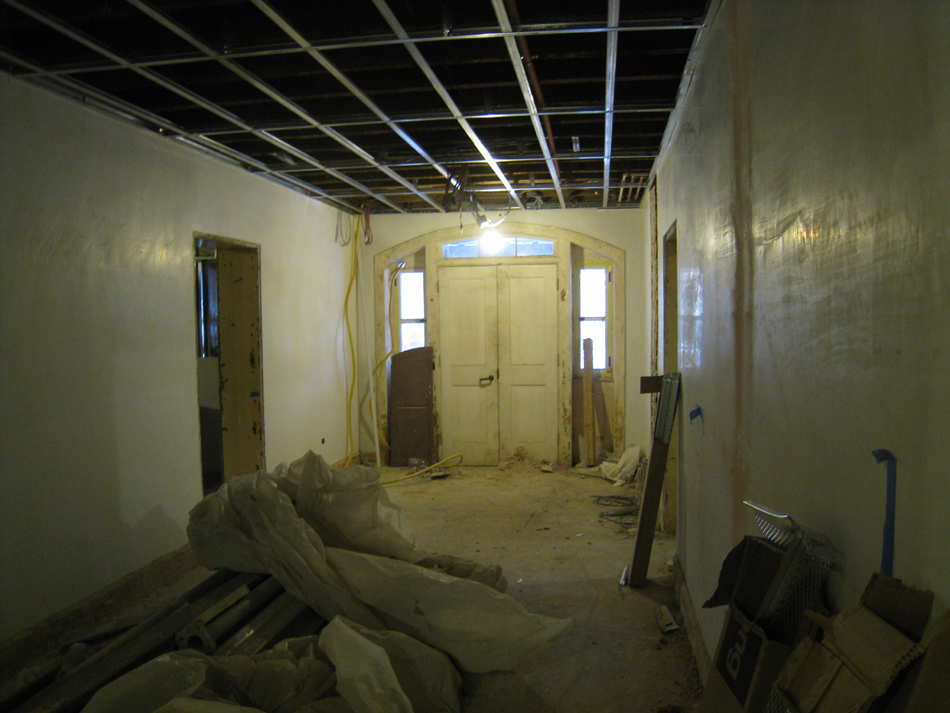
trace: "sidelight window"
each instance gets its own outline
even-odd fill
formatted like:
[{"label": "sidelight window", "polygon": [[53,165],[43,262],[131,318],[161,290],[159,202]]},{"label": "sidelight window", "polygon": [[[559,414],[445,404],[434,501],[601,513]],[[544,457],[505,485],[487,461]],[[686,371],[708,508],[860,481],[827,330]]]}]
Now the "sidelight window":
[{"label": "sidelight window", "polygon": [[403,271],[398,274],[400,352],[426,346],[425,311],[424,271]]}]

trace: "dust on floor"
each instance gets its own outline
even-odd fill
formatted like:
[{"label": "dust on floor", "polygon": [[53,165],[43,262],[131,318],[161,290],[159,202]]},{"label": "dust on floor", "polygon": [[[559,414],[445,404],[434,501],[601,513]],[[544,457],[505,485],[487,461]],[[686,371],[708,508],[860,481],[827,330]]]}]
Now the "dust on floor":
[{"label": "dust on floor", "polygon": [[[607,480],[564,472],[544,473],[533,463],[514,461],[499,468],[452,467],[449,478],[430,480],[426,474],[386,486],[391,499],[403,509],[418,546],[426,551],[466,557],[486,565],[501,564],[509,583],[508,593],[533,612],[556,617],[573,617],[574,627],[522,663],[513,672],[468,676],[463,689],[463,710],[467,713],[514,711],[521,713],[614,713],[653,713],[690,710],[701,695],[701,684],[684,628],[663,635],[656,620],[658,606],[665,605],[675,612],[670,562],[675,550],[675,539],[658,534],[654,546],[648,587],[639,591],[618,585],[622,573],[633,557],[634,528],[598,518],[603,509],[592,496],[633,495],[632,489],[615,487]],[[383,468],[382,481],[401,477],[407,470]]]}]

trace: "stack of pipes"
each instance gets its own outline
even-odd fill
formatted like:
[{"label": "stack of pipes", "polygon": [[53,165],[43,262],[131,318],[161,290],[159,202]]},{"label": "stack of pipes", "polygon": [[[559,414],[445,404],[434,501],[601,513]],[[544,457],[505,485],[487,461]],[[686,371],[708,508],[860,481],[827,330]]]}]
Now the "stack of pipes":
[{"label": "stack of pipes", "polygon": [[251,655],[272,647],[284,638],[310,635],[318,632],[326,622],[308,606],[285,591],[277,580],[267,575],[235,572],[224,569],[216,572],[187,592],[174,598],[159,610],[66,672],[58,666],[43,680],[30,682],[10,692],[0,703],[0,708],[15,713],[73,713],[79,711],[98,689],[127,672],[159,655],[178,649],[194,649],[207,654]]}]

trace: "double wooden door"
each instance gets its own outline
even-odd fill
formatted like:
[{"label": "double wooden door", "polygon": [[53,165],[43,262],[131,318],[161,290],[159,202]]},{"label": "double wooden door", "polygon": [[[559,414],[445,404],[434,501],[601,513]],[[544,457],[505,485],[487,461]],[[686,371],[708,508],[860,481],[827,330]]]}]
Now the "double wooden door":
[{"label": "double wooden door", "polygon": [[440,343],[442,452],[446,456],[460,452],[468,465],[494,465],[515,456],[556,462],[558,454],[557,387],[558,348],[557,331],[557,277],[555,264],[442,267],[438,271]]}]

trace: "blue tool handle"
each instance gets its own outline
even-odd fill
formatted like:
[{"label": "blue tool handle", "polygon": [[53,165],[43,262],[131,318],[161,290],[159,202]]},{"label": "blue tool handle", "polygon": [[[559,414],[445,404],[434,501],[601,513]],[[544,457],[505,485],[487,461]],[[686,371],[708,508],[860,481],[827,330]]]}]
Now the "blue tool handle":
[{"label": "blue tool handle", "polygon": [[897,464],[895,456],[889,451],[885,449],[880,449],[872,451],[877,463],[887,462],[886,498],[881,567],[881,571],[888,576],[893,576],[896,508],[896,468]]}]

